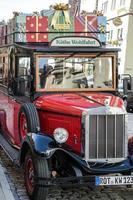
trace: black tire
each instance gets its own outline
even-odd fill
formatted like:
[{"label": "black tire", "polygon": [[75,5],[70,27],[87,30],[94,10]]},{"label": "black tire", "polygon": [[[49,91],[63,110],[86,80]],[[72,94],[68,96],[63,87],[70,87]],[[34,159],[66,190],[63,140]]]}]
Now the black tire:
[{"label": "black tire", "polygon": [[25,132],[30,132],[35,133],[39,131],[40,129],[40,123],[36,107],[35,108],[34,104],[30,103],[26,103],[22,105],[19,112],[18,117],[18,125],[20,137],[21,140],[22,138],[21,129],[20,125],[21,127],[21,118],[20,120],[22,113],[25,116],[27,125],[27,131]]},{"label": "black tire", "polygon": [[[24,175],[25,185],[28,195],[31,200],[45,200],[47,196],[48,191],[48,187],[38,186],[35,181],[37,180],[35,179],[34,179],[34,177],[48,178],[50,178],[50,172],[48,167],[48,163],[46,159],[44,158],[34,158],[30,152],[28,152],[26,158],[25,157],[24,170]],[[35,175],[34,176],[33,178],[34,180],[33,182],[33,186],[32,190],[30,189],[27,181],[30,178],[26,177],[29,176],[28,169],[28,161],[31,160],[32,160],[33,163],[34,173],[31,173]],[[38,183],[41,184],[41,182]]]}]

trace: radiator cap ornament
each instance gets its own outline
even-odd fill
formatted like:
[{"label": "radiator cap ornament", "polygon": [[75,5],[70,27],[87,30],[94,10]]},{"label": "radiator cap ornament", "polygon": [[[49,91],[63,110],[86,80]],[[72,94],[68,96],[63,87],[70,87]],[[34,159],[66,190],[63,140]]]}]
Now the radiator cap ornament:
[{"label": "radiator cap ornament", "polygon": [[107,100],[104,100],[104,104],[107,108],[109,105],[109,99],[105,99]]},{"label": "radiator cap ornament", "polygon": [[106,111],[108,114],[112,114],[111,108],[109,104],[109,99],[106,99],[104,102],[105,108],[106,106]]}]

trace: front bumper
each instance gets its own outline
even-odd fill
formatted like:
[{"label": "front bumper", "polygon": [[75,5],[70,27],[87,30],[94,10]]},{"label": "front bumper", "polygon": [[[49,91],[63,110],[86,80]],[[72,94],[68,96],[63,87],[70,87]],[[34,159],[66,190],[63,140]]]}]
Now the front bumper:
[{"label": "front bumper", "polygon": [[95,176],[85,176],[83,177],[71,177],[55,178],[50,178],[44,179],[46,178],[35,177],[36,184],[41,187],[46,187],[50,188],[57,187],[68,187],[83,186],[94,186],[95,184]]},{"label": "front bumper", "polygon": [[120,162],[113,163],[103,162],[86,162],[86,161],[81,158],[83,157],[81,157],[76,154],[72,152],[70,152],[60,148],[56,148],[51,150],[46,151],[45,157],[50,158],[57,152],[59,153],[60,151],[64,153],[64,159],[65,157],[65,156],[69,159],[70,163],[80,169],[83,173],[83,174],[96,175],[112,174],[117,173],[124,174],[128,174],[132,172],[133,170],[133,157],[129,157],[124,160]]},{"label": "front bumper", "polygon": [[47,159],[49,159],[53,156],[55,152],[60,151],[64,151],[67,156],[68,159],[68,155],[71,163],[73,165],[74,165],[81,170],[82,174],[82,176],[60,177],[56,177],[47,179],[38,177],[36,177],[36,182],[38,186],[49,187],[49,188],[54,187],[67,187],[84,186],[88,186],[92,187],[96,186],[100,186],[101,185],[97,185],[97,180],[102,176],[107,178],[108,177],[116,175],[118,176],[123,175],[126,177],[128,175],[130,178],[130,175],[133,170],[133,160],[132,158],[128,158],[121,162],[117,163],[87,163],[78,156],[73,153],[67,152],[66,150],[60,149],[55,149],[51,151],[49,151],[49,156],[47,153]]}]

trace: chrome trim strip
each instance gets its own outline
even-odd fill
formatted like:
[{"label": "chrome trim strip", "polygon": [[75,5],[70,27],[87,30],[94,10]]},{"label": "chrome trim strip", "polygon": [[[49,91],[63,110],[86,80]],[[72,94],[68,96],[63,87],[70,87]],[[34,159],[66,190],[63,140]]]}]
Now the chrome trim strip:
[{"label": "chrome trim strip", "polygon": [[85,123],[85,160],[88,161],[89,159],[89,116],[87,113]]},{"label": "chrome trim strip", "polygon": [[108,149],[107,148],[107,116],[108,118],[107,114],[105,119],[106,121],[105,127],[106,125],[105,129],[106,127],[106,153],[105,157],[107,158]]},{"label": "chrome trim strip", "polygon": [[125,155],[125,147],[124,149],[125,145],[125,130],[124,132],[125,128],[125,115],[123,115],[123,155]]},{"label": "chrome trim strip", "polygon": [[114,129],[115,133],[115,159],[116,157],[116,113],[115,116],[114,115],[115,118],[115,122],[114,127],[115,131]]},{"label": "chrome trim strip", "polygon": [[112,158],[98,159],[90,159],[86,161],[88,162],[100,162],[113,163],[121,162],[121,161],[125,160],[124,156],[123,158]]},{"label": "chrome trim strip", "polygon": [[126,113],[125,118],[125,157],[129,156],[128,155],[128,115]]},{"label": "chrome trim strip", "polygon": [[98,114],[96,117],[97,129],[96,128],[97,132],[96,135],[97,133],[97,142],[96,140],[97,146],[97,159],[98,157],[98,152],[99,140],[98,139],[99,133],[98,128],[99,130],[99,119]]},{"label": "chrome trim strip", "polygon": [[87,110],[87,111],[89,114],[90,115],[114,115],[117,114],[115,115],[119,114],[120,115],[127,114],[127,113],[124,107],[122,108],[114,107],[108,106],[110,107],[100,106],[102,107],[92,108]]}]

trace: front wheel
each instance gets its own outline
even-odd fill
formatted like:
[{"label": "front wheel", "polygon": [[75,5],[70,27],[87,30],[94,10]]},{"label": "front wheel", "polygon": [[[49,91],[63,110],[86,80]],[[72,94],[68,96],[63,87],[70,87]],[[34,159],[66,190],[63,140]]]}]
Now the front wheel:
[{"label": "front wheel", "polygon": [[30,103],[26,103],[22,105],[19,112],[18,117],[18,126],[20,138],[21,141],[27,134],[27,133],[31,132],[34,133],[38,131],[39,129],[40,131],[40,124],[38,115],[37,110],[34,104]]},{"label": "front wheel", "polygon": [[36,180],[35,177],[46,178],[50,178],[50,172],[48,166],[47,160],[42,158],[34,158],[30,152],[29,152],[26,157],[25,159],[24,168],[24,172],[25,186],[28,194],[31,200],[45,200],[47,196],[48,190],[48,188],[40,186],[36,184]]}]

